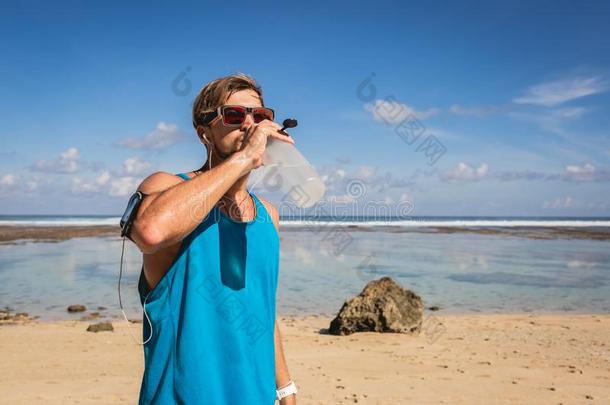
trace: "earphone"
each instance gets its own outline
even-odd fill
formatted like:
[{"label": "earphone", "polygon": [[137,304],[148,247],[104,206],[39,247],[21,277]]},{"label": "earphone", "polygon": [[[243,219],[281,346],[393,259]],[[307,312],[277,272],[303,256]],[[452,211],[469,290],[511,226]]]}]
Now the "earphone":
[{"label": "earphone", "polygon": [[210,171],[211,169],[211,163],[213,148],[211,143],[208,139],[205,133],[203,133],[202,137],[205,141],[206,143],[210,145],[209,148],[208,167]]}]

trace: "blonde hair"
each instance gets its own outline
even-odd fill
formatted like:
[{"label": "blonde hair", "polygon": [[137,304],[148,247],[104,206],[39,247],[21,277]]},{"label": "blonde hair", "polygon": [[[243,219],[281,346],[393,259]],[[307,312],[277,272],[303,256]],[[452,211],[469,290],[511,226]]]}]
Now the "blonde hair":
[{"label": "blonde hair", "polygon": [[262,107],[264,105],[262,89],[252,77],[243,73],[234,74],[215,79],[204,86],[195,99],[193,105],[192,113],[193,127],[197,128],[198,115],[204,112],[214,111],[218,107],[224,104],[229,97],[235,92],[243,90],[253,90],[259,95]]}]

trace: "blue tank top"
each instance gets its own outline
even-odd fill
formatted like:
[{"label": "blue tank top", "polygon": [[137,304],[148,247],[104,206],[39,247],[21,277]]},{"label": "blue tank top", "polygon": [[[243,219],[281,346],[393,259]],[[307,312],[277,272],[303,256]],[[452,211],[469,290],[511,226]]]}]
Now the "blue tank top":
[{"label": "blue tank top", "polygon": [[[216,405],[239,404],[273,405],[276,399],[274,333],[279,259],[279,236],[265,207],[255,195],[251,194],[256,206],[256,218],[249,222],[234,221],[215,206],[201,223],[183,240],[176,258],[153,290],[149,289],[142,270],[138,286],[141,301],[152,323],[152,331],[144,317],[143,339],[151,338],[144,346],[145,367],[140,391],[139,404],[205,404]],[[184,180],[190,179],[185,173],[179,173]]]}]

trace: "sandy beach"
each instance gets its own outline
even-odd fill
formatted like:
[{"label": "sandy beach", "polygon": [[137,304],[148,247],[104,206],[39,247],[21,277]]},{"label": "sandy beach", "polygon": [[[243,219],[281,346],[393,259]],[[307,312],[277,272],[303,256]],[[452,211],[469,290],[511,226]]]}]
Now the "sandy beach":
[{"label": "sandy beach", "polygon": [[[279,317],[290,374],[299,386],[298,404],[435,404],[439,403],[456,404],[578,404],[610,402],[610,315],[436,315],[430,312],[418,337],[399,334],[358,333],[347,336],[335,336],[324,333],[331,319],[321,316]],[[86,333],[89,321],[32,322],[0,325],[0,345],[3,359],[0,363],[0,404],[100,404],[136,402],[143,368],[141,348],[135,344],[124,321],[113,321],[114,332]],[[140,336],[141,324],[132,324],[136,336]]]}]

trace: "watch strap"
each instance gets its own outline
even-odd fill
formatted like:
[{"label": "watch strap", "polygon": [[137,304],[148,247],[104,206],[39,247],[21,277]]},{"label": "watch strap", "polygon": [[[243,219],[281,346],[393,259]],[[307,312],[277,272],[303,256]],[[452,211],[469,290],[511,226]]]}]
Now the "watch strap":
[{"label": "watch strap", "polygon": [[287,385],[282,388],[278,390],[276,390],[277,395],[277,399],[281,399],[289,395],[298,393],[297,392],[297,388],[295,384],[291,379],[290,381]]}]

